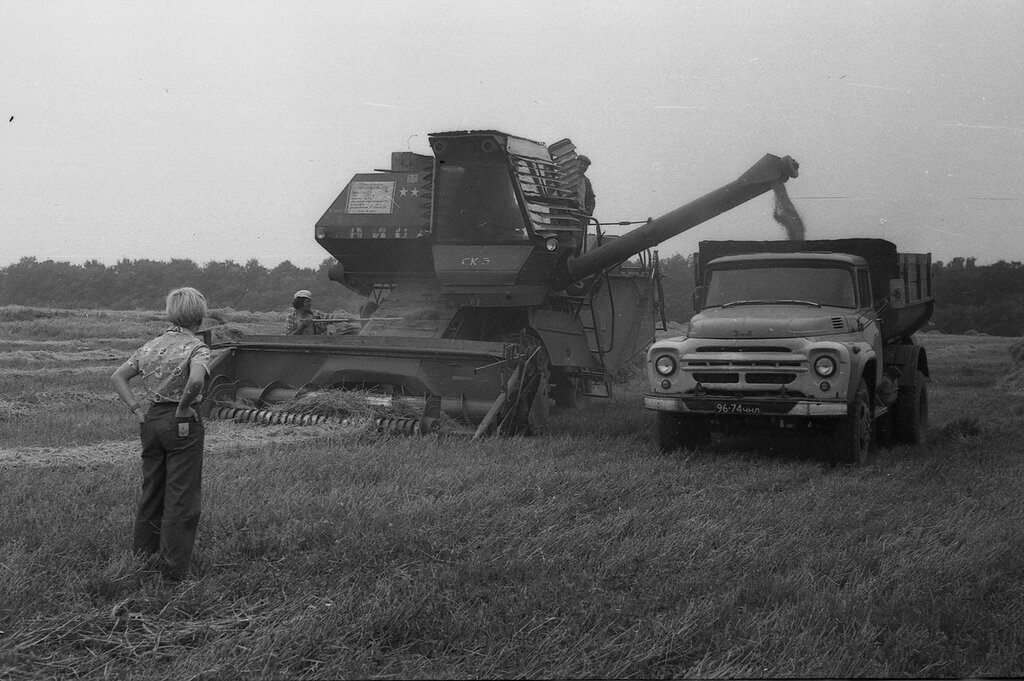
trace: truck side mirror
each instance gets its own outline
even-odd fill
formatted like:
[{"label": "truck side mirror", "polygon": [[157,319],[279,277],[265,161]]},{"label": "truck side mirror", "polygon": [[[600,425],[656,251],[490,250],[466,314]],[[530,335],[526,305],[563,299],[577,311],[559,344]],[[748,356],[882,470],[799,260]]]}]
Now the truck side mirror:
[{"label": "truck side mirror", "polygon": [[694,314],[698,313],[702,308],[703,304],[705,289],[703,286],[696,286],[693,292],[693,297],[692,301]]}]

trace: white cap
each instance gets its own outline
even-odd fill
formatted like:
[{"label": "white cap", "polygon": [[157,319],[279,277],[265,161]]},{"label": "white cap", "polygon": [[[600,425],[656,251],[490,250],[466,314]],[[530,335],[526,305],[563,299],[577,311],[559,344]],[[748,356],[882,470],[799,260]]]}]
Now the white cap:
[{"label": "white cap", "polygon": [[312,296],[310,290],[299,290],[294,294],[293,299],[304,298],[312,299]]}]

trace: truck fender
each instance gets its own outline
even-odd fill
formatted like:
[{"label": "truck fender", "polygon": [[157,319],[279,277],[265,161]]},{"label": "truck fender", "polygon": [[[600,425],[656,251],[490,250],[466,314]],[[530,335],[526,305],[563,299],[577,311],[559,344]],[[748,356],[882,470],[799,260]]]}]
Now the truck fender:
[{"label": "truck fender", "polygon": [[847,392],[847,403],[853,402],[861,377],[867,382],[869,391],[874,394],[877,382],[877,357],[874,351],[869,346],[857,344],[863,349],[859,352],[850,351],[849,356],[850,367],[849,374],[849,382]]},{"label": "truck fender", "polygon": [[926,349],[921,345],[911,341],[894,346],[891,351],[886,353],[886,364],[894,364],[901,370],[898,381],[899,387],[908,387],[913,385],[918,371],[930,377]]}]

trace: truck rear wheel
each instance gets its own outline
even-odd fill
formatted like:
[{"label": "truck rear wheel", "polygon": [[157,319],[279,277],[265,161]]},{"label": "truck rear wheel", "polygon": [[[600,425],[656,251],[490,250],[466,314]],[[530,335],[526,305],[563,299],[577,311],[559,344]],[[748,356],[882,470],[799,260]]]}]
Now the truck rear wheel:
[{"label": "truck rear wheel", "polygon": [[928,404],[927,379],[921,371],[916,371],[912,385],[901,387],[893,411],[893,432],[895,442],[905,444],[917,445],[925,442],[928,428]]},{"label": "truck rear wheel", "polygon": [[667,452],[679,449],[693,449],[699,446],[707,444],[710,440],[710,432],[703,422],[685,415],[672,412],[658,412],[657,416],[656,429],[659,446],[662,452]]},{"label": "truck rear wheel", "polygon": [[868,463],[874,444],[874,419],[871,402],[871,396],[866,382],[861,379],[847,415],[841,419],[835,430],[834,437],[834,456],[837,461],[859,465]]}]

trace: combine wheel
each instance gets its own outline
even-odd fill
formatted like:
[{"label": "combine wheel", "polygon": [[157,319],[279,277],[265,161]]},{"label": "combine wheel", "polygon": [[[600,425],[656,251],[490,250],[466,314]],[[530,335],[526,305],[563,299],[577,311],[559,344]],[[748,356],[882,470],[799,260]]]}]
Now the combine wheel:
[{"label": "combine wheel", "polygon": [[579,380],[563,374],[554,374],[551,380],[551,396],[555,403],[556,407],[566,410],[575,410],[581,408],[583,403],[583,398],[582,385]]},{"label": "combine wheel", "polygon": [[539,435],[546,431],[549,421],[549,379],[547,369],[547,355],[542,352],[537,354],[540,358],[537,366],[533,366],[534,374],[533,382],[529,381],[530,373],[528,368],[527,377],[527,395],[530,399],[527,415],[527,428],[524,434],[533,435]]},{"label": "combine wheel", "polygon": [[662,452],[669,452],[676,449],[694,449],[699,446],[709,444],[712,435],[706,424],[695,418],[673,412],[657,412],[656,430],[659,446]]},{"label": "combine wheel", "polygon": [[892,422],[894,442],[913,445],[923,444],[926,440],[928,425],[928,404],[927,379],[921,371],[916,371],[913,384],[900,388],[897,400],[893,407]]},{"label": "combine wheel", "polygon": [[546,351],[538,339],[526,332],[502,338],[504,342],[514,342],[519,344],[524,355],[529,358],[523,369],[523,373],[517,389],[508,396],[508,406],[499,426],[499,432],[506,435],[518,434],[529,435],[540,435],[546,430],[549,419],[549,399],[548,395],[550,379],[548,357]]},{"label": "combine wheel", "polygon": [[834,431],[833,461],[863,465],[867,463],[874,446],[874,417],[867,383],[861,379],[854,399],[846,416],[842,417]]}]

